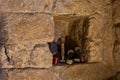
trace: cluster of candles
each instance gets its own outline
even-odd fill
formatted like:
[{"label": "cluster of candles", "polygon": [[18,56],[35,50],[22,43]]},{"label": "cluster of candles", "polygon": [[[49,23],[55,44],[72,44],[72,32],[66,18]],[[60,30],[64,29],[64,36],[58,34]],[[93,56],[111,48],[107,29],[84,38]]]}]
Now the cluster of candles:
[{"label": "cluster of candles", "polygon": [[[65,63],[70,65],[74,63],[85,63],[86,62],[85,57],[82,54],[79,47],[78,47],[75,48],[75,51],[74,50],[68,50],[67,55],[65,59],[59,59],[58,57],[53,57],[53,64],[56,64],[57,65],[58,63]],[[77,55],[75,56],[75,55]],[[76,56],[78,56],[76,57]]]}]

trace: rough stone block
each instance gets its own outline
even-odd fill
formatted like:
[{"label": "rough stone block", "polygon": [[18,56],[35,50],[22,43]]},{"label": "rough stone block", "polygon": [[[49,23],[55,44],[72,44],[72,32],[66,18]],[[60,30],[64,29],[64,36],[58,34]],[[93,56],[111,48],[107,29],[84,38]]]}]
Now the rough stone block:
[{"label": "rough stone block", "polygon": [[33,67],[40,68],[38,67],[43,68],[45,67],[48,68],[51,66],[52,66],[52,54],[51,54],[47,44],[36,44],[30,54],[29,63],[29,67]]},{"label": "rough stone block", "polygon": [[43,11],[45,7],[46,3],[45,4],[45,0],[7,0],[3,1],[5,0],[0,0],[0,11],[3,12],[35,12],[36,10]]},{"label": "rough stone block", "polygon": [[1,54],[0,58],[1,56],[1,67],[4,68],[23,68],[28,66],[29,64],[28,65],[28,60],[29,56],[28,51],[27,49],[23,48],[23,44],[7,44],[3,46],[2,45],[2,49],[0,53]]},{"label": "rough stone block", "polygon": [[44,12],[49,13],[56,12],[54,13],[59,12],[68,12],[70,10],[71,6],[70,7],[71,3],[71,0],[67,1],[69,0],[60,1],[62,0],[14,0],[16,1],[12,0],[0,0],[0,12],[21,12],[25,13],[38,12]]},{"label": "rough stone block", "polygon": [[[0,42],[1,50],[0,54],[2,66],[0,67],[5,68],[17,68],[30,67],[31,63],[30,65],[29,60],[30,60],[36,64],[32,64],[32,67],[47,68],[52,66],[52,54],[50,54],[49,48],[47,45],[47,43],[52,41],[54,37],[54,29],[52,17],[51,15],[45,14],[36,13],[34,14],[1,14],[0,17],[0,24],[1,22],[0,31]],[[31,56],[36,56],[37,54],[37,57],[33,57]]]},{"label": "rough stone block", "polygon": [[101,64],[87,64],[81,65],[65,66],[58,66],[48,69],[19,69],[9,70],[8,75],[8,79],[11,80],[109,80],[105,78],[107,78],[112,76],[116,73],[110,69],[111,68],[107,66],[100,63]]},{"label": "rough stone block", "polygon": [[54,29],[52,17],[51,15],[43,14],[36,13],[34,14],[30,13],[32,14],[10,14],[4,15],[4,22],[2,22],[6,24],[3,27],[3,28],[6,32],[6,34],[8,38],[7,43],[17,43],[18,41],[23,42],[35,42],[33,43],[40,42],[38,43],[44,42],[48,42],[53,40],[54,34]]}]

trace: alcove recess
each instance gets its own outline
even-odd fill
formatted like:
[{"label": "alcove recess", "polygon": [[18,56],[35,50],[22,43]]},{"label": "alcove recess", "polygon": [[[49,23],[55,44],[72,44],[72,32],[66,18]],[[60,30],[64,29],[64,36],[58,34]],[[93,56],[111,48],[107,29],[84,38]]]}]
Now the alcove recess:
[{"label": "alcove recess", "polygon": [[81,50],[81,52],[86,56],[87,60],[89,56],[87,55],[88,53],[86,49],[86,45],[87,47],[86,43],[87,39],[86,37],[88,32],[89,23],[89,19],[88,16],[84,16],[68,15],[57,15],[59,16],[54,16],[54,26],[55,34],[54,32],[55,36],[55,42],[57,42],[60,38],[64,36],[65,37],[64,50],[65,56],[66,58],[67,51],[71,49],[73,49],[74,51],[75,47],[79,46]]}]

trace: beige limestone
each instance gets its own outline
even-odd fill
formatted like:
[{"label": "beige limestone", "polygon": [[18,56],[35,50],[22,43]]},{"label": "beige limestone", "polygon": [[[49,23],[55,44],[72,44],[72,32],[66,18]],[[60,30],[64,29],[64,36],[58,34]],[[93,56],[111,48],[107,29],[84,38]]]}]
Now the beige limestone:
[{"label": "beige limestone", "polygon": [[116,72],[110,68],[110,67],[100,63],[95,63],[97,64],[91,64],[77,65],[73,65],[59,66],[55,66],[51,68],[47,69],[31,69],[33,68],[29,69],[17,69],[9,70],[8,76],[9,78],[9,80],[22,80],[20,79],[27,80],[107,80],[116,74]]},{"label": "beige limestone", "polygon": [[120,1],[118,0],[116,0],[113,4],[113,22],[114,36],[114,44],[113,55],[115,63],[115,64],[120,65],[120,11],[119,13],[120,9]]},{"label": "beige limestone", "polygon": [[[4,51],[0,53],[4,56],[3,57],[6,55],[7,56],[11,59],[9,63],[13,62],[12,63],[11,65],[6,65],[5,62],[3,62],[1,63],[3,64],[2,68],[11,68],[12,65],[12,68],[18,68],[29,67],[29,61],[28,61],[33,50],[35,47],[34,54],[45,54],[44,55],[44,57],[43,57],[40,55],[38,59],[37,57],[38,60],[36,60],[37,65],[35,66],[40,67],[51,67],[52,63],[52,54],[51,54],[47,45],[47,43],[52,41],[54,37],[54,33],[53,18],[51,15],[47,14],[36,13],[34,14],[30,13],[32,14],[27,13],[29,14],[1,14],[1,16],[5,16],[4,18],[4,22],[2,22],[6,24],[2,26],[2,29],[4,34],[0,34],[4,36],[5,37],[1,38],[1,43],[4,38],[4,45],[7,52],[5,53]],[[45,45],[45,50],[44,48],[39,50],[39,52],[37,51],[36,53],[36,45],[42,45],[40,44]],[[7,63],[7,58],[4,58],[4,60]],[[44,46],[38,46],[41,48]],[[39,59],[40,58],[41,61],[39,61]],[[45,62],[45,65],[41,65],[44,64]]]},{"label": "beige limestone", "polygon": [[[105,62],[106,63],[110,61],[112,62],[112,51],[113,47],[112,24],[112,10],[111,1],[109,0],[101,0],[103,1],[95,0],[69,0],[64,0],[66,1],[56,0],[34,0],[27,1],[29,0],[25,0],[17,1],[19,0],[13,1],[14,0],[9,0],[3,1],[5,0],[0,0],[1,2],[1,4],[0,11],[6,13],[3,18],[4,18],[5,25],[2,30],[5,32],[5,37],[3,37],[3,43],[4,41],[6,45],[16,45],[20,47],[13,51],[11,51],[11,55],[15,56],[15,54],[23,51],[24,55],[29,57],[31,51],[36,44],[47,44],[47,42],[51,42],[54,38],[54,25],[53,16],[59,15],[70,14],[74,14],[78,16],[88,16],[90,24],[89,23],[88,33],[86,36],[87,40],[86,44],[89,56],[89,62]],[[109,55],[110,60],[103,56],[107,56]],[[26,66],[27,64],[27,60],[24,62],[23,62]],[[48,50],[48,56],[49,54],[51,58],[51,53],[50,55]],[[48,12],[46,12],[46,9],[48,9]]]}]

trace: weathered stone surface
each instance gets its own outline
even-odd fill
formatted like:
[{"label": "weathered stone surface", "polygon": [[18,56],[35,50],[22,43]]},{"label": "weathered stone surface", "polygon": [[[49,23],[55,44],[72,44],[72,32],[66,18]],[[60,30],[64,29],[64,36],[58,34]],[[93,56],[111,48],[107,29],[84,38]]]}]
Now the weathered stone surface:
[{"label": "weathered stone surface", "polygon": [[71,14],[72,13],[73,15],[74,11],[73,9],[74,3],[74,1],[72,0],[53,0],[53,3],[52,10],[54,14],[59,14],[63,13],[64,15],[64,13]]},{"label": "weathered stone surface", "polygon": [[[11,79],[18,80],[27,80],[28,79],[29,80],[29,76],[25,76],[28,75],[28,70],[22,69],[24,70],[18,70],[14,72],[13,69],[11,73],[9,72],[11,71],[7,72],[14,75],[14,76],[8,74],[8,76],[12,76],[8,78],[10,79],[13,80]],[[18,77],[15,77],[16,76]]]},{"label": "weathered stone surface", "polygon": [[40,42],[38,43],[43,42],[47,42],[52,41],[54,36],[53,37],[54,33],[54,28],[53,23],[52,16],[48,14],[49,15],[45,14],[41,14],[37,13],[33,14],[32,13],[30,14],[9,14],[5,16],[8,16],[4,19],[6,19],[6,24],[5,29],[8,33],[9,40],[8,38],[7,42],[8,44],[13,43],[17,43],[17,41],[25,42],[29,41],[27,42],[35,42],[33,43]]},{"label": "weathered stone surface", "polygon": [[104,65],[98,64],[90,64],[92,65],[88,64],[84,64],[86,65],[78,65],[70,67],[63,72],[62,76],[62,80],[104,80],[106,78],[111,76],[115,74],[114,71],[111,70],[111,69]]},{"label": "weathered stone surface", "polygon": [[116,64],[120,65],[120,42],[116,40],[114,44],[113,54],[114,60]]},{"label": "weathered stone surface", "polygon": [[116,0],[113,4],[113,23],[114,33],[115,39],[114,44],[113,55],[115,63],[115,64],[120,65],[120,11],[119,13],[120,9],[120,1],[118,0]]},{"label": "weathered stone surface", "polygon": [[69,0],[60,1],[62,0],[15,0],[17,1],[12,0],[8,0],[4,1],[5,0],[0,0],[0,12],[18,12],[29,13],[33,12],[31,13],[38,12],[44,12],[49,13],[56,12],[54,13],[59,12],[64,12],[62,13],[66,12],[69,12],[70,10],[71,0],[67,1]]},{"label": "weathered stone surface", "polygon": [[[36,67],[36,68],[49,68],[50,66],[52,66],[52,54],[50,53],[49,47],[48,47],[48,44],[36,44],[30,54],[30,57],[29,57],[29,67]],[[51,55],[50,55],[51,54]]]},{"label": "weathered stone surface", "polygon": [[113,4],[113,18],[114,24],[120,23],[120,11],[119,13],[120,9],[120,1],[118,0],[116,0]]},{"label": "weathered stone surface", "polygon": [[119,24],[115,26],[114,25],[115,31],[115,39],[113,52],[113,56],[116,64],[120,65],[120,25]]},{"label": "weathered stone surface", "polygon": [[114,29],[113,31],[112,20],[113,22],[112,15],[112,8],[111,1],[109,0],[107,0],[105,4],[104,2],[104,8],[103,6],[104,11],[103,12],[103,17],[102,15],[103,19],[103,21],[102,19],[104,27],[102,28],[101,33],[103,34],[101,34],[103,45],[102,47],[101,45],[101,50],[103,53],[102,57],[103,55],[103,60],[106,62],[104,63],[113,64],[113,49],[114,45],[113,47],[114,41],[114,37],[113,33]]},{"label": "weathered stone surface", "polygon": [[112,69],[105,65],[98,63],[94,64],[86,64],[67,66],[54,66],[53,68],[47,69],[21,69],[21,70],[19,69],[9,70],[8,74],[9,80],[105,80],[110,77],[114,75],[115,75],[116,71],[115,73]]},{"label": "weathered stone surface", "polygon": [[[101,62],[105,62],[103,61],[111,63],[112,63],[112,61],[113,60],[112,57],[113,42],[114,42],[112,34],[113,33],[112,28],[112,7],[110,1],[111,0],[106,0],[102,2],[103,1],[92,1],[92,0],[89,2],[91,5],[95,5],[90,7],[92,7],[92,9],[90,8],[92,11],[92,13],[91,13],[89,18],[91,19],[89,20],[90,22],[88,30],[87,43],[87,47],[89,54],[90,58],[89,62],[96,62],[94,61]],[[108,58],[104,57],[105,56],[109,57],[109,58],[108,60],[106,59]],[[110,58],[112,60],[110,60],[109,60]],[[109,56],[108,55],[109,53]]]},{"label": "weathered stone surface", "polygon": [[0,7],[1,5],[0,11],[3,12],[34,12],[39,9],[42,11],[43,9],[44,11],[45,5],[45,0],[15,0],[17,1],[12,0],[8,0],[4,1],[5,0],[0,0]]},{"label": "weathered stone surface", "polygon": [[0,80],[8,80],[8,72],[7,74],[8,70],[0,69]]},{"label": "weathered stone surface", "polygon": [[[34,14],[1,14],[1,16],[5,16],[0,18],[4,19],[1,21],[4,21],[5,25],[2,25],[1,32],[1,44],[2,48],[1,53],[2,57],[1,59],[2,67],[4,68],[8,68],[12,67],[14,68],[29,67],[29,60],[30,56],[32,53],[33,51],[33,54],[41,54],[38,58],[34,57],[37,59],[40,59],[41,61],[40,63],[39,60],[36,60],[37,65],[35,66],[44,67],[50,67],[52,64],[52,54],[50,54],[49,49],[47,45],[47,43],[52,41],[54,37],[54,28],[53,23],[52,16],[47,14],[42,14],[36,13]],[[43,50],[40,49],[38,50],[36,48],[36,45],[41,45],[41,44],[45,45],[44,47],[42,46],[39,47],[41,48],[43,47]],[[6,64],[6,63],[11,63],[7,65]],[[43,55],[44,53],[44,56],[40,56]],[[36,50],[38,51],[36,52],[35,50]],[[45,65],[42,64],[46,63],[45,64]]]}]

